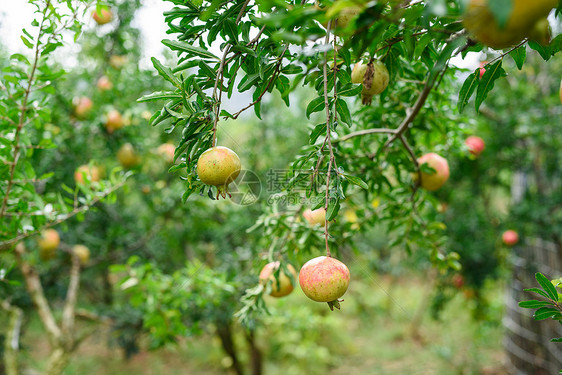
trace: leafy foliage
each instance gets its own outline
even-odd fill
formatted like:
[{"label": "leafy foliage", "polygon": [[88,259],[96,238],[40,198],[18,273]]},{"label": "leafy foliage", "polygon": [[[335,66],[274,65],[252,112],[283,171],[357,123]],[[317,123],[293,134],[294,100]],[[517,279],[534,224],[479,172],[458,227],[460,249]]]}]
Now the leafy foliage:
[{"label": "leafy foliage", "polygon": [[[533,288],[525,289],[525,291],[537,293],[547,301],[533,300],[523,301],[519,302],[519,306],[523,308],[537,309],[533,316],[535,320],[540,320],[551,319],[556,320],[562,325],[562,307],[560,304],[560,298],[562,298],[562,294],[558,290],[562,291],[562,279],[549,280],[542,274],[539,272],[534,275],[541,288]],[[552,339],[553,342],[562,342],[562,337]]]}]

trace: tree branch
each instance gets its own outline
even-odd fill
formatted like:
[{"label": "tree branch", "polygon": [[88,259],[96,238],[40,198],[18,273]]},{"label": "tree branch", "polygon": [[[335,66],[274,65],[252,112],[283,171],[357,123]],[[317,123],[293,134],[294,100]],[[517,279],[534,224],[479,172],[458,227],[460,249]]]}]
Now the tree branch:
[{"label": "tree branch", "polygon": [[77,255],[71,252],[72,258],[72,264],[70,272],[70,279],[63,311],[62,320],[62,332],[64,341],[67,348],[71,348],[73,344],[73,334],[75,318],[75,310],[77,297],[79,288],[80,274],[80,260]]},{"label": "tree branch", "polygon": [[413,107],[407,110],[407,115],[406,117],[395,131],[393,136],[385,143],[384,147],[387,148],[406,131],[408,127],[418,114],[425,103],[433,86],[434,85],[427,80],[421,93]]},{"label": "tree branch", "polygon": [[61,331],[56,322],[48,302],[45,297],[40,279],[37,273],[24,258],[25,250],[22,245],[15,248],[17,261],[25,281],[27,288],[32,300],[36,307],[40,318],[47,332],[49,340],[53,346],[60,346]]}]

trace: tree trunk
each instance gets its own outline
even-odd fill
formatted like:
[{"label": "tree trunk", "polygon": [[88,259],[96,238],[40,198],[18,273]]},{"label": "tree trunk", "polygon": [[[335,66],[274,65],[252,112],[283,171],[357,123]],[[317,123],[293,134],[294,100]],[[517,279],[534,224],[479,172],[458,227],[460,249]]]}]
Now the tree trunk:
[{"label": "tree trunk", "polygon": [[252,375],[262,375],[262,354],[256,343],[255,336],[255,330],[247,330],[246,333],[246,340],[249,346],[251,367],[252,371]]},{"label": "tree trunk", "polygon": [[49,357],[46,373],[46,375],[61,375],[68,364],[70,359],[70,353],[62,347],[53,348]]},{"label": "tree trunk", "polygon": [[19,349],[19,340],[21,327],[23,319],[23,313],[21,309],[15,306],[11,306],[7,301],[2,305],[9,315],[9,321],[7,326],[4,347],[4,366],[6,375],[18,375],[19,371],[17,357]]},{"label": "tree trunk", "polygon": [[231,359],[232,363],[231,367],[237,375],[244,375],[241,365],[238,359],[234,342],[232,337],[232,333],[231,329],[230,322],[217,322],[217,334],[221,340],[222,348]]}]

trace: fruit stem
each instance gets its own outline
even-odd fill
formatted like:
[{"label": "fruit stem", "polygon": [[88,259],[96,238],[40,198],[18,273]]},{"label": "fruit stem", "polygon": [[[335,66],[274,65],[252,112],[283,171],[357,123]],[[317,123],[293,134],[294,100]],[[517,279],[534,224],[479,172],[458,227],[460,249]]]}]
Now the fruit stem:
[{"label": "fruit stem", "polygon": [[[328,213],[330,178],[332,167],[335,161],[331,139],[331,127],[330,129],[331,117],[328,93],[328,72],[327,72],[328,56],[327,49],[324,53],[323,75],[324,91],[324,99],[326,111],[326,137],[325,142],[328,146],[330,155],[328,163],[328,169],[326,183],[325,203],[324,206],[326,213]],[[328,216],[326,214],[324,229],[326,252],[326,257],[331,257],[328,240],[329,236],[329,229]],[[327,27],[325,42],[327,46],[330,42],[330,32],[332,25],[332,21],[330,20]],[[334,47],[334,70],[337,70],[336,61],[336,50]],[[334,99],[336,99],[336,81],[334,81]],[[335,37],[334,42],[335,44]]]}]

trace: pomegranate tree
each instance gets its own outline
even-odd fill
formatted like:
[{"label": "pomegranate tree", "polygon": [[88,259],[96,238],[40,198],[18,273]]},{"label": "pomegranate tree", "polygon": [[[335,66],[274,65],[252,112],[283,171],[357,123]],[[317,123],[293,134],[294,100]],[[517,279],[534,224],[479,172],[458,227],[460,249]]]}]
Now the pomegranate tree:
[{"label": "pomegranate tree", "polygon": [[363,83],[362,98],[363,104],[370,104],[373,96],[381,93],[385,90],[389,83],[389,73],[385,65],[380,60],[375,60],[365,64],[359,62],[354,65],[351,76],[352,83]]},{"label": "pomegranate tree", "polygon": [[216,186],[218,190],[217,195],[217,200],[221,196],[226,199],[226,194],[230,195],[228,192],[228,186],[239,174],[241,170],[241,162],[237,154],[227,147],[217,146],[209,149],[202,153],[198,160],[197,167],[197,173],[201,181],[207,185]]},{"label": "pomegranate tree", "polygon": [[418,159],[418,163],[421,167],[423,164],[427,164],[430,167],[436,171],[432,173],[421,172],[421,179],[420,186],[426,190],[431,191],[435,191],[439,189],[448,179],[450,174],[448,163],[446,159],[435,153],[429,153],[424,155]]},{"label": "pomegranate tree", "polygon": [[338,260],[329,256],[321,256],[310,260],[303,265],[299,274],[299,283],[305,295],[314,301],[321,302],[327,302],[331,310],[335,307],[340,309],[339,298],[343,296],[348,288],[350,280],[350,274],[349,270],[345,264]]},{"label": "pomegranate tree", "polygon": [[[270,282],[271,284],[271,290],[270,295],[274,297],[282,297],[291,293],[294,289],[293,280],[297,280],[297,275],[296,271],[292,265],[288,264],[286,268],[291,275],[286,274],[283,269],[279,270],[280,266],[280,261],[270,262],[263,267],[259,275],[260,283],[265,286]],[[279,269],[278,276],[276,278],[276,274]]]}]

